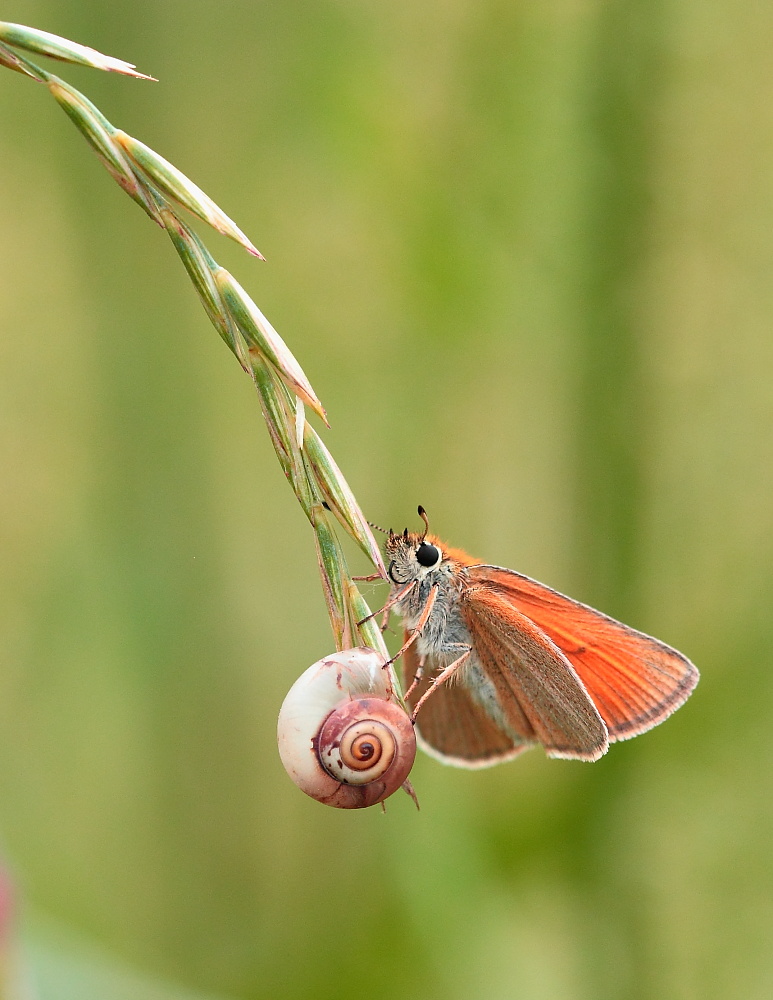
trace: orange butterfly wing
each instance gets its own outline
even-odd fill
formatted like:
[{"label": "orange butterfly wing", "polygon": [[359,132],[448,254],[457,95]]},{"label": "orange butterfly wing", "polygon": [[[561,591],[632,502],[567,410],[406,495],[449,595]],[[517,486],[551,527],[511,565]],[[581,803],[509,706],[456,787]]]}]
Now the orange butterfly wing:
[{"label": "orange butterfly wing", "polygon": [[624,740],[643,733],[661,722],[684,703],[698,682],[699,674],[694,665],[678,651],[542,584],[514,571],[490,565],[467,565],[464,570],[471,582],[483,584],[536,625],[561,651],[573,667],[607,727],[610,741]]}]

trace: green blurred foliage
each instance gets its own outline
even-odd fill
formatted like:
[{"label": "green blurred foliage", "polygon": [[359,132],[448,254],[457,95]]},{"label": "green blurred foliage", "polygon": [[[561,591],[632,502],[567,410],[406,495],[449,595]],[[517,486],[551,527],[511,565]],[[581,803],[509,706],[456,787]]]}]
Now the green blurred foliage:
[{"label": "green blurred foliage", "polygon": [[[233,270],[296,353],[332,418],[326,440],[369,517],[402,529],[424,503],[438,534],[482,557],[538,577],[685,650],[704,675],[693,700],[662,727],[591,765],[546,760],[538,751],[493,771],[465,774],[422,757],[413,774],[423,811],[402,796],[363,814],[336,813],[304,798],[283,774],[274,743],[275,714],[293,679],[331,646],[309,527],[278,469],[249,383],[206,320],[168,241],[116,187],[44,89],[9,71],[0,86],[0,317],[0,839],[28,907],[146,975],[219,996],[532,1000],[769,998],[773,993],[771,706],[773,555],[773,169],[773,8],[760,4],[551,0],[315,0],[311,2],[75,4],[8,0],[2,17],[53,31],[135,62],[162,82],[151,85],[74,67],[58,70],[121,127],[165,154],[221,204],[268,258],[260,265],[216,234],[203,234],[218,261]],[[40,960],[44,999],[125,996],[71,975],[55,960]]]}]

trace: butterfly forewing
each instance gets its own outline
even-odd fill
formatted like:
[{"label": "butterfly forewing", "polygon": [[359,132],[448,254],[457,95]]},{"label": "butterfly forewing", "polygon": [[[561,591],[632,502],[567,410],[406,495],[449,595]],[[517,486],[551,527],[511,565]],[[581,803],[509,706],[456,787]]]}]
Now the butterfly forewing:
[{"label": "butterfly forewing", "polygon": [[460,609],[471,636],[475,654],[484,672],[497,689],[500,704],[512,723],[525,716],[536,737],[550,756],[589,760],[597,760],[608,748],[607,729],[599,713],[569,661],[549,638],[505,597],[487,586],[469,586],[462,593]]},{"label": "butterfly forewing", "polygon": [[644,732],[661,722],[685,701],[697,683],[698,671],[688,659],[672,648],[546,586],[513,571],[489,565],[475,565],[466,568],[467,578],[474,584],[482,584],[517,612],[529,619],[557,646],[573,667],[607,727],[610,741],[630,738]]}]

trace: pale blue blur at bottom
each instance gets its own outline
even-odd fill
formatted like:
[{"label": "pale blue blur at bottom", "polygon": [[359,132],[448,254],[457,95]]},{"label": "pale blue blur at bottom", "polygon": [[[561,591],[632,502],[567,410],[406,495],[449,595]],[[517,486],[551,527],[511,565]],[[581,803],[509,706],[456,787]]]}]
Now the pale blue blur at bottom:
[{"label": "pale blue blur at bottom", "polygon": [[[773,243],[771,9],[730,3],[394,2],[137,3],[127,7],[8,2],[2,17],[48,29],[135,62],[159,84],[55,66],[115,123],[171,159],[217,200],[268,258],[264,265],[199,227],[215,258],[234,272],[295,352],[331,416],[325,440],[371,520],[415,529],[420,502],[438,535],[486,560],[524,571],[684,650],[703,675],[692,700],[661,727],[591,765],[548,760],[537,750],[502,768],[465,774],[422,757],[412,773],[422,812],[401,794],[382,812],[339,813],[304,798],[283,773],[275,748],[275,714],[296,675],[332,648],[309,529],[278,468],[250,384],[206,320],[168,241],[112,182],[44,88],[7,71],[0,78],[0,317],[0,846],[27,913],[25,962],[42,1000],[307,997],[520,1000],[761,1000],[773,994],[771,792]],[[369,569],[350,547],[354,570]]]}]

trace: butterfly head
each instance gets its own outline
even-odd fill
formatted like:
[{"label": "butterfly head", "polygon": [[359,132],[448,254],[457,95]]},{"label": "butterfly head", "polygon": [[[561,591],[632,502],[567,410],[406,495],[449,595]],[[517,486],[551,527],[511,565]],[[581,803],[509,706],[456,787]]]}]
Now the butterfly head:
[{"label": "butterfly head", "polygon": [[423,508],[419,506],[419,513],[425,523],[424,533],[409,532],[407,527],[402,534],[389,531],[385,545],[385,551],[390,560],[388,574],[392,582],[399,586],[422,580],[439,570],[443,561],[444,553],[442,546],[437,538],[428,535],[426,515]]},{"label": "butterfly head", "polygon": [[440,568],[443,557],[443,550],[433,537],[410,532],[406,529],[402,534],[390,532],[385,543],[386,553],[390,560],[388,574],[393,583],[403,585],[415,580],[421,580]]}]

